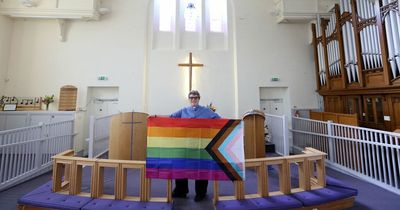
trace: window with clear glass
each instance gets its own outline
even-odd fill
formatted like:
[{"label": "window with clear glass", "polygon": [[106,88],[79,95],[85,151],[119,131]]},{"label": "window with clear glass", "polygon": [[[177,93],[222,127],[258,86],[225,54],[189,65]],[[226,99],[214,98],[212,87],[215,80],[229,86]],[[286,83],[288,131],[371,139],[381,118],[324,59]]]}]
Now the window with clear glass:
[{"label": "window with clear glass", "polygon": [[157,0],[156,3],[157,7],[158,5],[159,16],[158,14],[159,26],[159,31],[172,31],[174,28],[175,17],[176,11],[176,0]]},{"label": "window with clear glass", "polygon": [[224,23],[226,22],[227,10],[227,1],[225,0],[210,0],[209,3],[209,14],[210,31],[213,32],[223,32],[224,30]]},{"label": "window with clear glass", "polygon": [[[154,0],[153,27],[155,33],[160,32],[176,32],[178,37],[183,40],[185,36],[191,36],[195,33],[204,33],[210,36],[205,38],[214,41],[211,43],[224,43],[223,40],[228,36],[221,36],[221,34],[228,34],[228,22],[227,13],[228,0]],[[157,36],[170,36],[170,33],[160,33],[155,36],[157,40]],[[190,32],[186,34],[178,35],[180,33],[185,33]],[[165,40],[164,37],[159,40]]]},{"label": "window with clear glass", "polygon": [[189,31],[193,32],[197,31],[197,26],[199,21],[201,17],[201,1],[199,0],[185,0],[184,18],[185,24],[185,31]]}]

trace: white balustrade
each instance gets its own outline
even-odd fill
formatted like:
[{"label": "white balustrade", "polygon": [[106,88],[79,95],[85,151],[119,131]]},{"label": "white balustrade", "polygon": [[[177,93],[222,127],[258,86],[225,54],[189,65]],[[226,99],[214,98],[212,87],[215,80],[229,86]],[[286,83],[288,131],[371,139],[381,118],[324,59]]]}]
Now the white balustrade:
[{"label": "white balustrade", "polygon": [[400,195],[400,134],[396,133],[359,127],[319,121],[293,117],[292,122],[293,146],[296,151],[304,149],[306,147],[312,147],[328,154],[327,163],[330,167],[346,172],[375,184]]}]

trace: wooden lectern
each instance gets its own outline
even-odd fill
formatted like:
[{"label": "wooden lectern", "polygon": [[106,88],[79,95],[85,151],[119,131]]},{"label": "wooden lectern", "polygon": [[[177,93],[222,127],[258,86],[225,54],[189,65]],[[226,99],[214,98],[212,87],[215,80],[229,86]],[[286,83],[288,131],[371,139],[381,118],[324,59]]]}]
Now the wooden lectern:
[{"label": "wooden lectern", "polygon": [[110,134],[109,141],[109,159],[132,160],[146,160],[147,134],[147,120],[148,114],[144,113],[134,112],[129,112],[127,113],[123,113],[116,115],[111,118]]},{"label": "wooden lectern", "polygon": [[265,157],[265,146],[264,127],[265,115],[262,111],[258,110],[252,110],[247,112],[243,115],[244,129],[244,143],[245,159],[257,158],[261,158]]}]

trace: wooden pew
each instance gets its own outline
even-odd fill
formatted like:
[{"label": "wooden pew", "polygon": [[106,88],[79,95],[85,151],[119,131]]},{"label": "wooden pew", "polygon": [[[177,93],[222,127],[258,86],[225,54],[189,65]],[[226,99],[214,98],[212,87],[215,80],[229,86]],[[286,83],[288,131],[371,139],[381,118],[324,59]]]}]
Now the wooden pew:
[{"label": "wooden pew", "polygon": [[[324,153],[312,148],[306,148],[303,152],[303,154],[288,156],[267,158],[247,159],[245,164],[246,168],[256,168],[257,184],[257,193],[253,194],[246,194],[244,189],[245,183],[244,181],[234,181],[234,196],[220,196],[219,185],[219,181],[214,181],[213,185],[214,189],[213,201],[215,206],[219,202],[239,200],[245,201],[246,199],[269,198],[282,195],[291,195],[312,190],[324,189],[327,185],[326,181],[325,162],[326,153]],[[354,201],[354,197],[343,199],[316,206],[310,206],[294,208],[299,210],[318,209],[341,209],[353,206]],[[268,185],[269,177],[267,168],[274,165],[278,167],[279,181],[279,190],[271,193],[268,189]],[[298,165],[299,188],[291,188],[291,177],[290,164],[295,163]],[[243,208],[246,208],[246,202],[244,202]]]},{"label": "wooden pew", "polygon": [[[126,200],[148,202],[146,201],[157,202],[172,202],[172,180],[167,180],[167,193],[166,197],[151,197],[151,180],[145,177],[145,161],[121,160],[99,159],[93,159],[77,157],[73,157],[70,152],[67,153],[59,154],[53,157],[54,162],[53,167],[53,192],[59,193],[97,198],[103,198],[119,200]],[[140,172],[140,191],[139,196],[127,196],[126,192],[127,188],[127,169],[138,169]],[[114,177],[114,194],[112,195],[103,194],[104,172],[105,168],[113,168],[115,172]],[[91,193],[81,193],[82,177],[82,167],[85,166],[92,167],[91,172]],[[65,178],[62,182],[62,174],[63,174],[70,179]]]}]

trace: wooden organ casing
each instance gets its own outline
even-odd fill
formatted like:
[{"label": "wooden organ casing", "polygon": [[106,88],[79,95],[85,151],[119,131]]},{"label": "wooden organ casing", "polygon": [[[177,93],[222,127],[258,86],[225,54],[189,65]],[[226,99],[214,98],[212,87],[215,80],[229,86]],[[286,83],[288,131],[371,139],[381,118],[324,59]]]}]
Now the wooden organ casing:
[{"label": "wooden organ casing", "polygon": [[340,4],[335,5],[330,19],[319,19],[316,24],[312,24],[313,40],[318,93],[324,98],[324,111],[349,114],[359,114],[359,126],[391,131],[400,128],[400,23],[399,0],[377,0],[373,1],[357,0],[340,0]]}]

